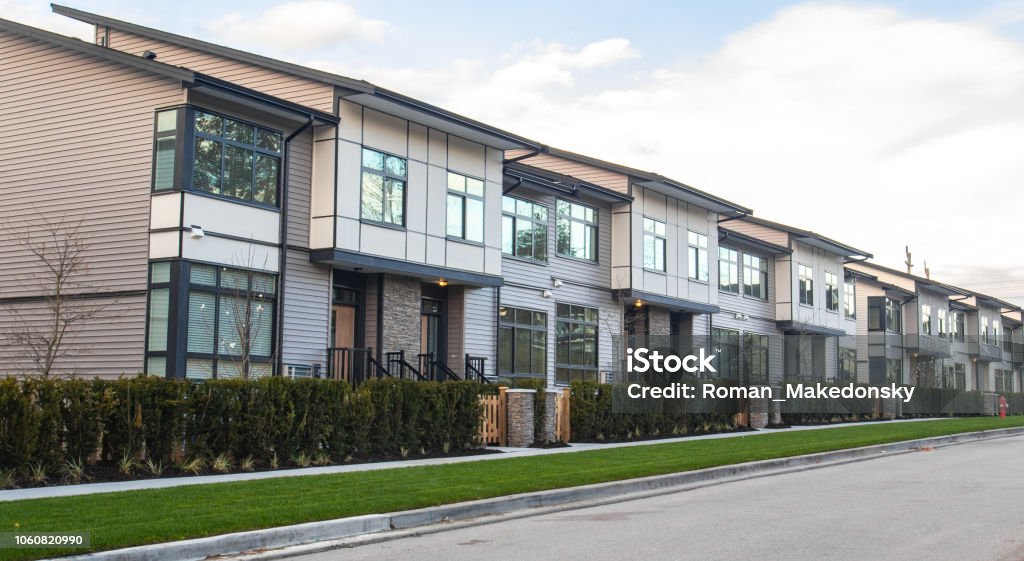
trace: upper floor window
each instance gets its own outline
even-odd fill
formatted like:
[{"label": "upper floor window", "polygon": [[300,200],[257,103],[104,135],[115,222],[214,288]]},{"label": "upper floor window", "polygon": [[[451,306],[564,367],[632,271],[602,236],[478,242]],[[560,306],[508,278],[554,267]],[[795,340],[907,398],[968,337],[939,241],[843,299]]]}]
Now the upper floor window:
[{"label": "upper floor window", "polygon": [[[280,133],[238,120],[204,111],[194,110],[194,156],[192,170],[192,184],[194,190],[203,191],[235,199],[277,206],[282,144],[282,137]],[[157,166],[161,166],[158,152]]]},{"label": "upper floor window", "polygon": [[902,332],[902,317],[900,304],[894,300],[884,297],[868,297],[868,329],[874,331],[888,331],[896,333]]},{"label": "upper floor window", "polygon": [[548,208],[540,204],[508,196],[504,196],[502,200],[503,213],[502,222],[502,249],[503,253],[527,259],[544,262],[547,257]]},{"label": "upper floor window", "polygon": [[743,256],[743,272],[744,294],[751,297],[766,300],[768,299],[767,285],[768,283],[767,260],[763,258],[745,253]]},{"label": "upper floor window", "polygon": [[847,319],[855,319],[856,315],[856,287],[855,283],[846,282],[848,283],[844,283],[844,314]]},{"label": "upper floor window", "polygon": [[362,154],[361,197],[361,218],[386,224],[404,226],[405,190],[407,179],[407,161],[403,158],[364,148]]},{"label": "upper floor window", "polygon": [[666,269],[666,226],[665,222],[645,217],[643,220],[643,228],[644,232],[643,239],[644,268],[664,272]]},{"label": "upper floor window", "polygon": [[1005,352],[1012,352],[1012,330],[1009,328],[1003,328],[1002,333],[1002,347]]},{"label": "upper floor window", "polygon": [[1002,336],[1002,332],[1001,323],[999,319],[995,319],[992,321],[991,336],[991,344],[997,346],[1001,346]]},{"label": "upper floor window", "polygon": [[709,278],[708,251],[708,239],[707,235],[696,232],[688,231],[688,278],[703,282],[707,282]]},{"label": "upper floor window", "polygon": [[719,285],[720,290],[738,294],[739,290],[739,252],[736,250],[719,246],[719,274],[720,278]]},{"label": "upper floor window", "polygon": [[448,172],[447,217],[447,235],[452,237],[461,238],[470,241],[482,243],[484,234],[484,184],[482,180],[457,174],[452,172]]},{"label": "upper floor window", "polygon": [[584,205],[559,199],[556,204],[557,216],[557,254],[593,261],[597,261],[597,210]]},{"label": "upper floor window", "polygon": [[178,149],[178,121],[184,117],[184,109],[173,109],[157,112],[156,116],[153,161],[152,187],[154,191],[169,190],[174,188]]},{"label": "upper floor window", "polygon": [[838,312],[839,306],[839,287],[838,278],[836,274],[828,272],[825,273],[826,305],[826,309],[829,311]]},{"label": "upper floor window", "polygon": [[986,317],[980,317],[980,335],[981,341],[986,344],[990,344],[989,323],[989,319]]},{"label": "upper floor window", "polygon": [[965,317],[963,312],[951,312],[951,318],[950,323],[952,339],[958,342],[965,342]]},{"label": "upper floor window", "polygon": [[939,308],[936,312],[936,318],[937,334],[939,338],[946,338],[948,332],[947,317],[947,310]]},{"label": "upper floor window", "polygon": [[813,279],[813,268],[803,265],[798,265],[799,283],[799,300],[800,304],[811,306],[814,304]]},{"label": "upper floor window", "polygon": [[886,330],[891,332],[902,333],[902,311],[901,304],[894,300],[886,298]]},{"label": "upper floor window", "polygon": [[920,309],[921,311],[921,333],[925,335],[932,335],[932,309],[930,305],[922,305]]}]

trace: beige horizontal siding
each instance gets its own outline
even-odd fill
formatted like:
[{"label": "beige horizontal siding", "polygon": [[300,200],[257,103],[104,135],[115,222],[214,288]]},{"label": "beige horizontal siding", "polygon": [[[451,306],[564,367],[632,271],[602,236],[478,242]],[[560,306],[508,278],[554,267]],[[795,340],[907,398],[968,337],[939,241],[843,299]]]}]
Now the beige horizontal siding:
[{"label": "beige horizontal siding", "polygon": [[157,61],[187,68],[274,96],[327,112],[333,112],[333,85],[277,71],[170,43],[137,35],[126,31],[110,29],[108,47],[139,56],[147,50],[157,53]]},{"label": "beige horizontal siding", "polygon": [[[628,193],[629,188],[627,175],[607,170],[594,166],[561,158],[546,154],[540,154],[521,161],[522,163],[553,172],[569,176],[622,193]],[[527,150],[511,150],[506,152],[506,158],[513,158],[528,154]]]},{"label": "beige horizontal siding", "polygon": [[777,229],[743,220],[733,220],[724,224],[724,228],[746,235],[753,238],[783,247],[789,247],[788,233]]}]

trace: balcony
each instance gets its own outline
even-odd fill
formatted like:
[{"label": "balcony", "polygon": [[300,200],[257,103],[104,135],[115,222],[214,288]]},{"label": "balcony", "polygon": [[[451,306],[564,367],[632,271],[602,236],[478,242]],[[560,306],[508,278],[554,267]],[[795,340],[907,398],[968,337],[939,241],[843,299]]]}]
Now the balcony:
[{"label": "balcony", "polygon": [[951,356],[950,346],[950,342],[946,339],[928,335],[916,333],[908,333],[903,335],[903,346],[909,352],[917,353],[922,356],[942,358],[947,358]]},{"label": "balcony", "polygon": [[1001,346],[985,342],[977,338],[973,337],[969,339],[969,345],[968,352],[972,357],[984,362],[997,362],[1002,361],[1003,353]]}]

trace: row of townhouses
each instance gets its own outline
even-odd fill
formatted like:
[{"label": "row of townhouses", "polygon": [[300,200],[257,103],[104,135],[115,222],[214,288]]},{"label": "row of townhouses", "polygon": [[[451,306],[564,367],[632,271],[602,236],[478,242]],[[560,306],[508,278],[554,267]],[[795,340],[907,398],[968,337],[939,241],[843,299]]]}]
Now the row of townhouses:
[{"label": "row of townhouses", "polygon": [[[992,297],[873,264],[869,253],[815,233],[755,217],[750,209],[664,176],[553,148],[372,84],[57,5],[55,12],[95,26],[95,42],[86,42],[0,19],[0,170],[4,252],[0,257],[0,328],[9,332],[47,315],[48,302],[38,283],[26,282],[40,266],[38,258],[16,244],[15,233],[39,223],[39,215],[76,223],[87,248],[76,300],[95,304],[96,315],[69,328],[69,351],[55,364],[59,371],[105,376],[137,373],[195,379],[272,375],[360,378],[383,374],[438,379],[531,377],[557,386],[576,380],[611,380],[620,374],[624,348],[640,345],[679,353],[706,346],[715,349],[720,376],[761,383],[792,378],[943,386],[990,391],[1021,391],[1021,308]],[[8,338],[0,372],[17,373],[31,369]]]}]

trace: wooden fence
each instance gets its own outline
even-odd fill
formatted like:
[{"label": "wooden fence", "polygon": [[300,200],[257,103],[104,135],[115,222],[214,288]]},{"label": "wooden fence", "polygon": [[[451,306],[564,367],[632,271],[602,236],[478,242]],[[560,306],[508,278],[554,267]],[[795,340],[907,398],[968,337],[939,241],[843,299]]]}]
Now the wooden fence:
[{"label": "wooden fence", "polygon": [[[485,445],[507,446],[507,406],[506,387],[502,386],[498,390],[498,395],[484,395],[479,397],[483,408],[483,414],[480,425],[480,440]],[[571,391],[568,387],[556,392],[555,411],[555,438],[556,442],[569,443],[571,436],[570,409],[570,399]]]}]

